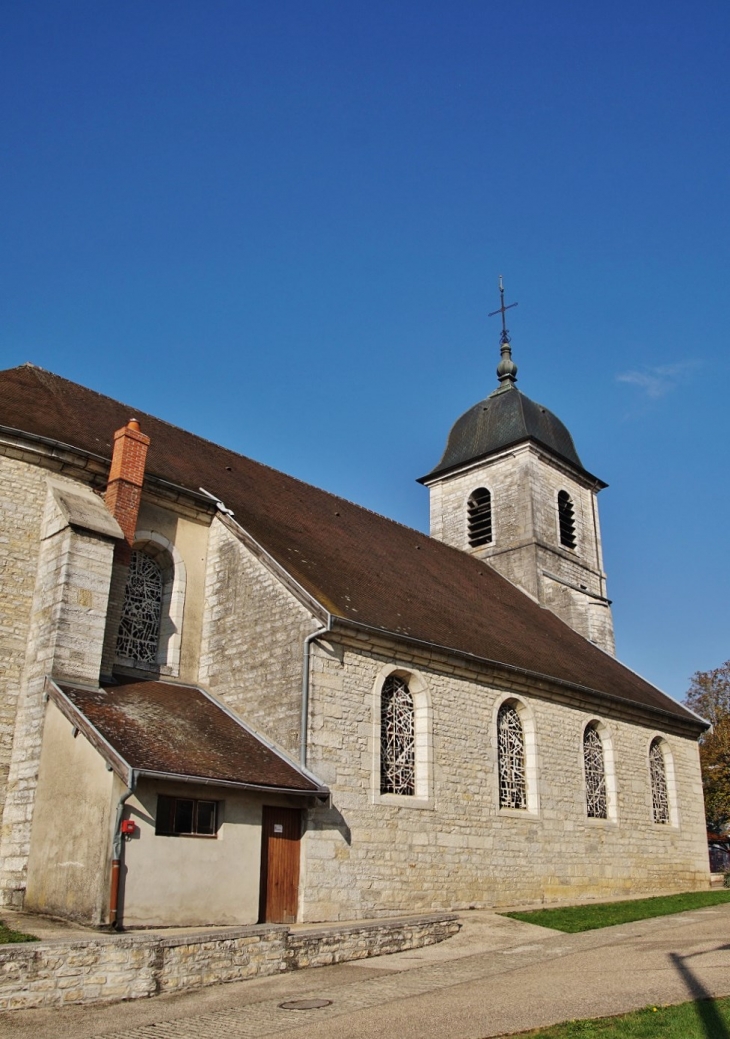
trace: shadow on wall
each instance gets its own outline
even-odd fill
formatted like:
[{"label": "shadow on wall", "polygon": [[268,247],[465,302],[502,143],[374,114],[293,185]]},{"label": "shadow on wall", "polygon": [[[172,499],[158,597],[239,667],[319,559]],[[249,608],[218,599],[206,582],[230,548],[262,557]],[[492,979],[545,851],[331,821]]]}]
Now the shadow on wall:
[{"label": "shadow on wall", "polygon": [[352,841],[350,828],[339,810],[333,806],[328,807],[330,808],[316,810],[316,814],[311,820],[310,828],[314,831],[319,830],[330,830],[334,829],[338,831],[349,847]]}]

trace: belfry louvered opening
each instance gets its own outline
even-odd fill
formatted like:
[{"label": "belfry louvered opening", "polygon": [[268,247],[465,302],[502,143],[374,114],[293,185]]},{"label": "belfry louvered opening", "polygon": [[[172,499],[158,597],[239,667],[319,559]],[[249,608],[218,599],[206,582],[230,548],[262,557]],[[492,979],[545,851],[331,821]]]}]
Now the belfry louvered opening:
[{"label": "belfry louvered opening", "polygon": [[485,488],[478,488],[473,492],[468,501],[468,535],[470,547],[477,547],[491,543],[493,539],[492,526],[492,504],[490,491]]},{"label": "belfry louvered opening", "polygon": [[560,544],[573,550],[576,546],[574,508],[572,500],[568,492],[561,490],[558,494],[558,506],[559,528]]}]

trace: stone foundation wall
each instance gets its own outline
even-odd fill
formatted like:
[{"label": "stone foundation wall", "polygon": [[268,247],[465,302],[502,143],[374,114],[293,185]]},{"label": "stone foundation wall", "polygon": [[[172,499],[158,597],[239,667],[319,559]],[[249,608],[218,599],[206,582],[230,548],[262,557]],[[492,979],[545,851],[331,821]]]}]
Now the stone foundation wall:
[{"label": "stone foundation wall", "polygon": [[283,925],[265,925],[214,934],[209,932],[165,937],[157,933],[98,937],[82,941],[34,943],[0,947],[0,1010],[63,1006],[73,1003],[99,1003],[147,997],[163,993],[187,991],[215,984],[272,975],[291,970],[353,960],[413,949],[438,942],[457,933],[461,925],[454,915],[440,915],[310,931],[291,932]]}]

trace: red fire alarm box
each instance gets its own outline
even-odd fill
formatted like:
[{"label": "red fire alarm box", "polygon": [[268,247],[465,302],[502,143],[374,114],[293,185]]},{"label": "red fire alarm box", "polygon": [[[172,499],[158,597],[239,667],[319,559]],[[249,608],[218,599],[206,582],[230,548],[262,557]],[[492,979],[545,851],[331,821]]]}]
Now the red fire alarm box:
[{"label": "red fire alarm box", "polygon": [[132,836],[135,832],[135,825],[134,821],[130,820],[123,820],[121,823],[121,833],[126,836]]}]

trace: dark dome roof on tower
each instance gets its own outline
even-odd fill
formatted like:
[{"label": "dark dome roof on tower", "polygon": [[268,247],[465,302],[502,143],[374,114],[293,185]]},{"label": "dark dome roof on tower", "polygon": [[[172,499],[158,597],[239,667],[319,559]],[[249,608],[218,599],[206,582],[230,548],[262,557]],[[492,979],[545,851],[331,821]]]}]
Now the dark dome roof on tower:
[{"label": "dark dome roof on tower", "polygon": [[497,391],[471,408],[457,420],[450,432],[444,454],[436,467],[423,478],[425,480],[456,467],[485,457],[497,451],[526,440],[536,441],[556,455],[585,472],[567,427],[549,410],[524,395],[514,385]]}]

